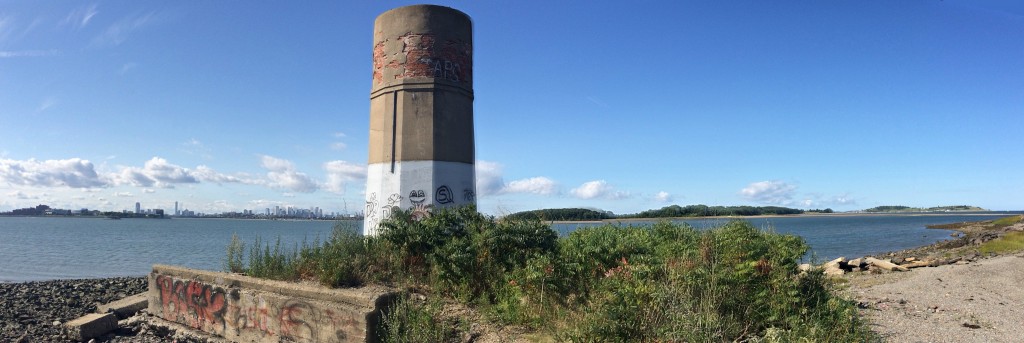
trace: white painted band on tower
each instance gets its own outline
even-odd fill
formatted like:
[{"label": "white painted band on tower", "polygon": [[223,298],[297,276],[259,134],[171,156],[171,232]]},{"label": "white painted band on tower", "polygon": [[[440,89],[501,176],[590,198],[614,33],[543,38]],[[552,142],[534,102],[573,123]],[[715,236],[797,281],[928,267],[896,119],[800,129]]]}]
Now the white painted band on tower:
[{"label": "white painted band on tower", "polygon": [[394,206],[422,214],[433,208],[476,204],[472,71],[472,26],[469,16],[449,7],[430,5],[415,5],[392,9],[377,17],[374,28],[373,79],[371,91],[369,157],[364,228],[364,235],[375,235],[380,221],[390,216]]}]

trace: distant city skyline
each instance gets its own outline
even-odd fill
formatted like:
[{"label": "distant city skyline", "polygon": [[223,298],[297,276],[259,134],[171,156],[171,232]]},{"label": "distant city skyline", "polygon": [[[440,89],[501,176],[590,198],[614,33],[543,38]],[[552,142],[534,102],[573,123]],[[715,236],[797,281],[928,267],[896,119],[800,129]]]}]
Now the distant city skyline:
[{"label": "distant city skyline", "polygon": [[[476,199],[481,212],[496,215],[542,208],[593,208],[622,214],[680,204],[776,206],[847,211],[889,204],[922,207],[967,204],[995,210],[1024,210],[1024,160],[1017,158],[1024,107],[1024,2],[985,0],[829,2],[777,1],[698,2],[661,0],[641,3],[593,1],[517,2],[441,1],[473,18],[473,50]],[[116,1],[62,2],[5,0],[0,20],[0,212],[47,203],[53,207],[133,210],[136,202],[171,211],[176,200],[193,211],[208,213],[291,206],[354,213],[365,210],[374,17],[411,1],[335,2],[218,2]]]}]

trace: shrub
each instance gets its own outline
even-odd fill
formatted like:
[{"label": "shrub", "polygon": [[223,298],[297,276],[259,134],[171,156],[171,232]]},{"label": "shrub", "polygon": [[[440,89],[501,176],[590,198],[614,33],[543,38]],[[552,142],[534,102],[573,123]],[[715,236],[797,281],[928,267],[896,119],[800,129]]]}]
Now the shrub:
[{"label": "shrub", "polygon": [[225,271],[232,273],[241,273],[245,271],[245,267],[243,261],[245,244],[239,238],[237,234],[233,234],[227,249],[227,256],[225,260]]},{"label": "shrub", "polygon": [[418,342],[429,343],[451,341],[456,330],[445,321],[438,321],[441,304],[437,302],[419,303],[412,300],[407,296],[401,296],[383,312],[381,324],[378,328],[378,336],[381,342],[420,343]]}]

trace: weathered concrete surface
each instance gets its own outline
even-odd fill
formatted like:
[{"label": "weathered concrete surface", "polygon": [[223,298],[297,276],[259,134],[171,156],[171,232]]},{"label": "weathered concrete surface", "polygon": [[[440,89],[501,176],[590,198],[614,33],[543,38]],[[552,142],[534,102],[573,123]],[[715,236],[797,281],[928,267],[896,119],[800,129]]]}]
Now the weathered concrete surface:
[{"label": "weathered concrete surface", "polygon": [[476,205],[472,54],[473,50],[472,24],[469,16],[455,9],[433,5],[414,5],[392,9],[377,17],[374,28],[373,77],[370,98],[369,145],[364,234],[374,235],[380,221],[389,217],[394,207],[413,211],[414,215],[422,215],[434,208]]},{"label": "weathered concrete surface", "polygon": [[65,324],[66,329],[70,338],[75,340],[84,341],[101,336],[117,328],[118,324],[116,316],[112,313],[92,313],[71,321]]},{"label": "weathered concrete surface", "polygon": [[98,313],[114,313],[118,319],[125,319],[148,307],[148,300],[147,293],[139,293],[107,304],[99,305],[96,311]]},{"label": "weathered concrete surface", "polygon": [[205,271],[156,264],[149,276],[148,311],[155,316],[235,342],[377,342],[375,329],[379,322],[381,310],[387,306],[397,293],[393,290],[381,287],[369,287],[357,289],[331,289],[315,286],[260,279],[233,274]]}]

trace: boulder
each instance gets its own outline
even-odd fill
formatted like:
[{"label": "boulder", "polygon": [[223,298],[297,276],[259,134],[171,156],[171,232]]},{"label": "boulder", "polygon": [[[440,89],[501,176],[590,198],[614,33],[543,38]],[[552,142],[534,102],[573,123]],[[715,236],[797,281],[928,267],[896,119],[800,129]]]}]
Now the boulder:
[{"label": "boulder", "polygon": [[868,265],[879,268],[884,270],[895,271],[907,271],[908,269],[904,267],[895,264],[890,261],[883,260],[870,257],[866,257],[864,260]]}]

